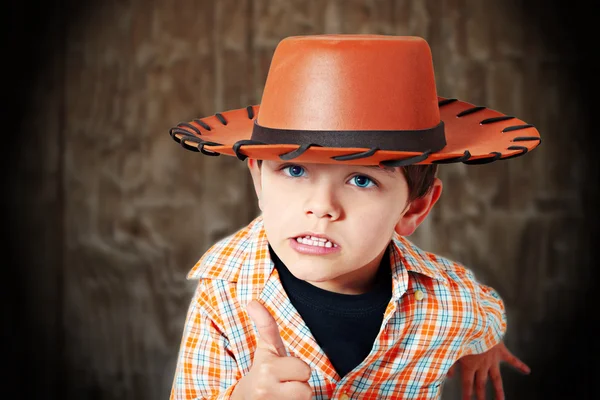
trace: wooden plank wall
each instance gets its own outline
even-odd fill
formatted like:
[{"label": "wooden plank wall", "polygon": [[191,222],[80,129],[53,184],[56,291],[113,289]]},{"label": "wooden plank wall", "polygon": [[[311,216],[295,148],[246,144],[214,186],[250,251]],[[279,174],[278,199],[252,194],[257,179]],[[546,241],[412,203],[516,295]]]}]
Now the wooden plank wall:
[{"label": "wooden plank wall", "polygon": [[[28,113],[35,129],[47,133],[30,146],[17,170],[22,182],[11,204],[16,213],[27,205],[17,237],[38,243],[29,256],[33,270],[25,284],[37,294],[26,303],[41,353],[37,383],[38,392],[57,390],[60,381],[64,399],[165,399],[169,394],[184,316],[195,284],[184,279],[187,272],[211,243],[243,226],[257,215],[256,201],[245,164],[231,157],[205,157],[183,150],[168,137],[168,128],[180,121],[259,103],[272,52],[279,40],[290,35],[317,33],[369,33],[421,35],[432,45],[439,94],[489,106],[538,125],[545,143],[528,157],[484,166],[447,165],[439,172],[446,186],[439,206],[412,238],[418,245],[468,264],[481,280],[497,288],[507,303],[509,326],[507,345],[534,368],[549,362],[548,346],[554,346],[563,336],[558,329],[578,301],[569,295],[588,278],[586,268],[565,270],[564,266],[587,263],[581,183],[585,165],[576,155],[584,146],[562,132],[577,129],[580,112],[570,83],[560,75],[563,56],[544,44],[543,33],[527,22],[511,2],[468,0],[447,1],[351,0],[107,0],[78,11],[73,21],[62,21],[62,35],[50,44],[49,62]],[[507,398],[533,397],[543,377],[524,377],[506,370]],[[449,381],[443,398],[460,399],[457,380]]]}]

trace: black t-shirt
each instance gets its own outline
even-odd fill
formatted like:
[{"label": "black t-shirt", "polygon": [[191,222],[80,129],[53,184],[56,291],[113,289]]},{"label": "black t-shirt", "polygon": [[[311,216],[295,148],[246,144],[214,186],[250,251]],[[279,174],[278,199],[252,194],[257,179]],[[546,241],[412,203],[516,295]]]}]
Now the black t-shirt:
[{"label": "black t-shirt", "polygon": [[391,268],[389,262],[389,248],[384,255],[376,276],[374,284],[369,292],[357,295],[350,295],[331,292],[316,287],[307,282],[298,279],[292,274],[269,246],[270,253],[280,277],[282,285],[290,300],[305,322],[318,343],[330,360],[340,377],[344,376],[363,361],[369,353],[379,332],[386,308],[391,298],[392,290]]}]

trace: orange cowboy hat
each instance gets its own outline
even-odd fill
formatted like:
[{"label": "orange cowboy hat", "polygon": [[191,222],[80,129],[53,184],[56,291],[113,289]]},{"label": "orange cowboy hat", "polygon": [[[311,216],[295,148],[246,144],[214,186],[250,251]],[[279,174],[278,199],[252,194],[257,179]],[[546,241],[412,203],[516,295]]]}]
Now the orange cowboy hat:
[{"label": "orange cowboy hat", "polygon": [[481,164],[520,156],[537,147],[541,141],[539,133],[534,126],[512,116],[452,98],[437,97],[430,46],[423,38],[410,36],[354,35],[334,35],[295,36],[283,39],[276,48],[272,59],[260,105],[253,105],[178,124],[170,130],[171,137],[187,149],[211,156],[226,154],[244,160],[248,157],[263,160],[293,160],[300,163],[375,165],[394,167],[415,164],[431,164],[461,162],[468,164]]}]

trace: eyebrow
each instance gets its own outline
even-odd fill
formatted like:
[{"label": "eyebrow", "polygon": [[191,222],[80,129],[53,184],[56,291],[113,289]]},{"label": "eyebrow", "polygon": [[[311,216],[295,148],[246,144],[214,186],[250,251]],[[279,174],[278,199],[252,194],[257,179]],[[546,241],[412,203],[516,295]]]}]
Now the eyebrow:
[{"label": "eyebrow", "polygon": [[389,175],[395,175],[395,169],[390,167],[381,167],[377,165],[370,165],[366,166],[363,166],[370,169],[372,169],[386,172]]}]

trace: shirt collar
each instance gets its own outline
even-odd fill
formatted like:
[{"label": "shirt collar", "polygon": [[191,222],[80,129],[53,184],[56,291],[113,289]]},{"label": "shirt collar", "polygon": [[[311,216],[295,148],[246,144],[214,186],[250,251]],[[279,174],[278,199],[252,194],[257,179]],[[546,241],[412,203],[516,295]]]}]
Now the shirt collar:
[{"label": "shirt collar", "polygon": [[[243,229],[223,239],[215,244],[205,253],[188,274],[188,279],[199,279],[203,278],[224,280],[232,282],[237,282],[238,296],[246,297],[247,302],[261,294],[267,280],[273,272],[274,264],[270,257],[262,216],[259,216]],[[398,296],[406,290],[407,285],[405,276],[406,272],[414,272],[445,283],[448,281],[441,272],[445,267],[443,260],[435,255],[422,250],[400,235],[395,233],[391,240],[390,263],[392,271],[392,277],[395,281],[394,296]]]},{"label": "shirt collar", "polygon": [[426,252],[422,250],[405,238],[394,232],[392,239],[392,251],[391,258],[392,274],[397,277],[401,270],[404,268],[409,272],[417,273],[442,282],[447,284],[447,280],[441,272],[447,268],[441,258],[432,253]]}]

